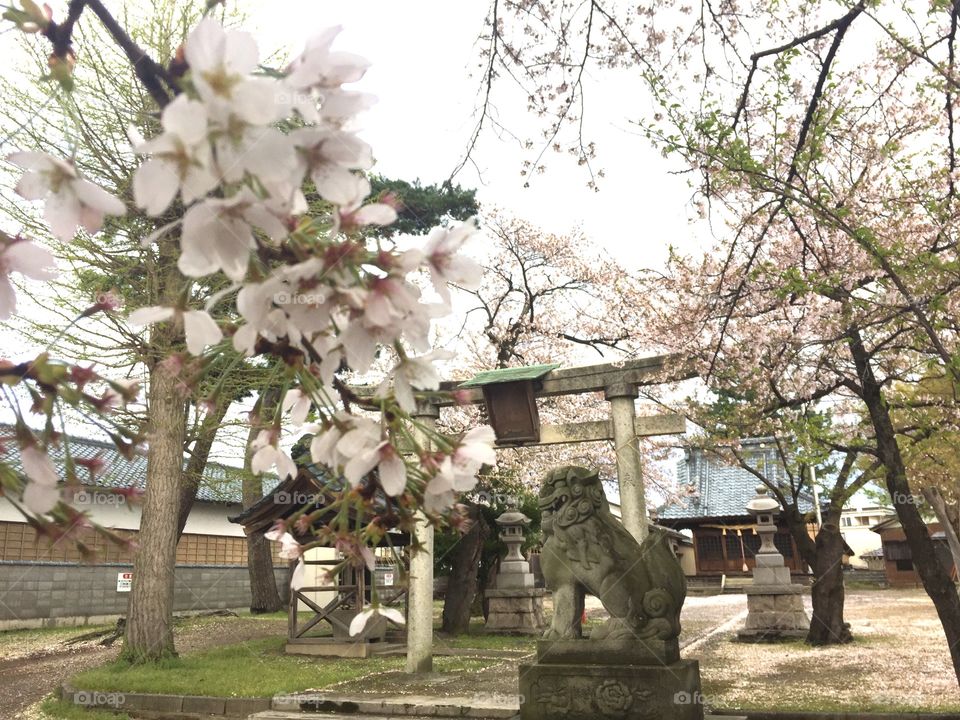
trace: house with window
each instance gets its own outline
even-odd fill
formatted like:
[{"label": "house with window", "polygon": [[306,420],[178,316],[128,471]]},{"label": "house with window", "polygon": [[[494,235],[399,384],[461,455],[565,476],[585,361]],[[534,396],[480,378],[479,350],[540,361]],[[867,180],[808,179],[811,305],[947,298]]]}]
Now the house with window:
[{"label": "house with window", "polygon": [[[895,515],[873,526],[872,531],[880,536],[882,544],[882,553],[887,581],[890,586],[907,587],[921,587],[921,581],[914,567],[912,553],[899,520]],[[953,562],[945,534],[939,522],[928,522],[927,526],[928,532],[933,540],[936,554],[943,567],[949,570],[953,578],[957,579],[957,569]]]},{"label": "house with window", "polygon": [[[79,528],[71,537],[51,542],[39,535],[7,497],[0,496],[0,629],[77,624],[110,621],[126,613],[131,586],[134,582],[132,544],[116,544],[93,528]],[[227,519],[241,512],[241,469],[211,462],[207,467],[177,549],[174,602],[176,612],[247,608],[250,602],[246,541],[242,528]],[[82,486],[74,493],[71,504],[100,526],[110,529],[124,541],[136,542],[142,509],[135,495],[145,488],[147,460],[144,453],[125,458],[112,443],[81,437],[67,437],[59,447],[51,448],[51,457],[62,480],[65,476],[65,447],[75,459],[98,459],[103,469],[91,479],[80,467]],[[0,457],[20,473],[20,454],[13,439],[13,426],[0,424]],[[284,593],[288,586],[288,562],[274,557],[278,586]]]},{"label": "house with window", "polygon": [[[688,531],[692,534],[695,576],[750,575],[755,564],[755,556],[760,546],[760,537],[754,532],[755,522],[746,510],[746,505],[756,494],[757,476],[742,467],[727,464],[700,449],[687,449],[677,468],[681,498],[658,509],[656,519],[658,524],[677,530]],[[741,443],[746,455],[757,470],[775,482],[787,482],[789,478],[770,439],[744,439]],[[793,573],[806,574],[809,570],[800,557],[794,540],[782,519],[777,518],[778,531],[774,537],[775,544]],[[800,498],[800,511],[811,516],[810,533],[816,532],[813,522],[813,497],[803,494]]]},{"label": "house with window", "polygon": [[851,568],[868,569],[874,552],[881,549],[882,543],[880,536],[872,531],[875,526],[891,517],[892,512],[890,508],[878,505],[859,496],[855,496],[842,511],[840,523],[840,531],[843,538],[852,551],[846,562]]}]

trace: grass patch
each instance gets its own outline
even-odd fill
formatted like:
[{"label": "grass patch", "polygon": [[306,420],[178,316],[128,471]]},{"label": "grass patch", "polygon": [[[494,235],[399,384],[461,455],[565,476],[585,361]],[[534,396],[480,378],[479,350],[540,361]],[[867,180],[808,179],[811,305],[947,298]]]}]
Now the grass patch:
[{"label": "grass patch", "polygon": [[51,720],[130,720],[130,716],[125,713],[116,713],[85,708],[68,701],[53,697],[48,697],[39,706],[43,718]]},{"label": "grass patch", "polygon": [[460,649],[506,650],[528,650],[532,652],[535,648],[537,637],[503,635],[486,633],[484,622],[479,619],[471,622],[468,634],[451,637],[437,637],[435,642],[438,647],[444,647]]},{"label": "grass patch", "polygon": [[[134,692],[163,694],[208,695],[223,697],[263,697],[320,688],[369,675],[404,669],[404,657],[377,657],[366,659],[331,659],[284,655],[284,638],[269,638],[214,648],[156,664],[132,666],[121,662],[116,662],[80,673],[70,681],[79,689],[109,692]],[[491,662],[478,659],[451,657],[435,658],[436,672],[476,671],[488,666]]]}]

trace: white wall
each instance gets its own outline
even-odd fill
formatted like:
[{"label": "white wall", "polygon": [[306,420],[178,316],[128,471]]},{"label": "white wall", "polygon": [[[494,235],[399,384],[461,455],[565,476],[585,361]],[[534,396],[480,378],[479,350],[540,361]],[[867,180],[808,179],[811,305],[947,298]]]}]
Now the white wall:
[{"label": "white wall", "polygon": [[[92,521],[102,526],[114,529],[137,530],[139,527],[142,509],[140,503],[128,503],[123,496],[100,492],[88,492],[84,495],[79,496],[74,505],[78,510],[87,511]],[[189,516],[185,529],[185,533],[210,535],[244,537],[242,526],[229,522],[227,517],[241,513],[240,505],[196,502]],[[24,522],[24,518],[5,497],[0,497],[0,521],[15,522]]]}]

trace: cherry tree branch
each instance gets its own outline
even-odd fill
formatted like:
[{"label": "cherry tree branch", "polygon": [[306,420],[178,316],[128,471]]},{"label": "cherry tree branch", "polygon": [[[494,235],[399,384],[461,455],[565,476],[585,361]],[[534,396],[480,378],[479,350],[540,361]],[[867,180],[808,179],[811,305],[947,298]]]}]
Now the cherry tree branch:
[{"label": "cherry tree branch", "polygon": [[177,83],[169,72],[140,48],[99,0],[71,0],[66,18],[62,23],[50,22],[43,34],[51,41],[54,56],[66,61],[73,53],[73,29],[85,9],[89,8],[99,19],[110,35],[126,56],[137,77],[154,100],[162,109],[178,92]]}]

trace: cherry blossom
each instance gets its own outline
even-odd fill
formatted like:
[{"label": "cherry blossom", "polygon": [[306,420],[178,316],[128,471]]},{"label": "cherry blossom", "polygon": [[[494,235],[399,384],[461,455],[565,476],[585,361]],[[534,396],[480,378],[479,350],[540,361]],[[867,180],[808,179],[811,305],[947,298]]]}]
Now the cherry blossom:
[{"label": "cherry blossom", "polygon": [[475,220],[471,219],[451,228],[435,228],[429,235],[423,251],[426,258],[433,286],[446,303],[450,303],[449,283],[457,284],[468,290],[476,289],[479,285],[483,269],[473,260],[459,253],[462,247],[477,231]]},{"label": "cherry blossom", "polygon": [[444,458],[437,473],[430,482],[426,491],[432,495],[445,495],[453,491],[464,492],[474,489],[477,481],[477,474],[483,465],[494,465],[496,461],[496,454],[492,446],[495,441],[495,433],[490,426],[484,425],[470,430],[464,435],[453,454]]},{"label": "cherry blossom", "polygon": [[296,428],[303,425],[311,408],[312,402],[308,394],[297,388],[291,388],[285,393],[281,408],[283,413],[289,415],[290,421]]},{"label": "cherry blossom", "polygon": [[371,606],[356,615],[352,620],[349,629],[349,635],[354,636],[360,634],[371,620],[376,616],[381,616],[397,624],[401,625],[405,624],[405,619],[402,613],[398,609],[379,606]]},{"label": "cherry blossom", "polygon": [[136,152],[153,156],[139,166],[134,177],[133,190],[136,203],[151,215],[158,215],[164,212],[180,191],[184,204],[189,204],[210,192],[219,183],[212,167],[212,156],[207,134],[207,111],[202,103],[181,95],[166,107],[160,117],[164,133],[154,138],[137,144]]},{"label": "cherry blossom", "polygon": [[244,190],[228,198],[208,198],[192,206],[184,216],[181,243],[181,254],[178,261],[178,266],[182,273],[189,277],[200,277],[222,270],[229,279],[240,282],[246,275],[250,252],[257,246],[251,225],[259,226],[270,238],[279,239],[287,233],[286,228],[282,221],[248,191]]},{"label": "cherry blossom", "polygon": [[138,309],[129,315],[128,320],[132,325],[145,325],[173,319],[180,319],[183,323],[187,348],[191,355],[202,355],[206,346],[215,345],[221,341],[223,336],[222,332],[217,324],[207,312],[198,310],[188,310],[184,311],[171,307],[150,306]]},{"label": "cherry blossom", "polygon": [[7,156],[7,160],[26,171],[16,186],[16,192],[28,201],[46,199],[44,217],[54,235],[63,242],[71,240],[80,226],[91,234],[99,233],[105,215],[123,216],[126,211],[124,204],[118,199],[90,181],[80,177],[72,164],[41,152],[29,151],[18,151]]},{"label": "cherry blossom", "polygon": [[260,432],[251,444],[253,455],[251,459],[251,471],[255,474],[264,473],[275,467],[278,475],[281,480],[297,474],[297,468],[289,454],[277,447],[278,439],[278,433],[271,429]]},{"label": "cherry blossom", "polygon": [[281,527],[276,528],[264,533],[264,537],[272,541],[279,542],[281,546],[279,553],[279,557],[290,560],[298,559],[302,556],[303,552],[302,546],[297,542],[294,536]]},{"label": "cherry blossom", "polygon": [[[204,310],[185,308],[190,283],[184,279],[178,300],[135,310],[128,319],[132,326],[171,321],[181,324],[190,355],[222,352],[224,333],[210,313],[229,319],[232,347],[247,356],[271,356],[284,362],[286,388],[277,422],[256,434],[249,448],[253,473],[275,470],[281,479],[297,473],[297,466],[280,444],[284,423],[312,432],[311,459],[343,475],[351,488],[377,481],[404,524],[419,504],[443,514],[453,505],[453,491],[471,487],[482,464],[493,462],[492,434],[475,430],[441,452],[409,442],[398,423],[415,410],[415,392],[438,392],[441,380],[434,363],[447,355],[429,351],[432,320],[449,312],[448,281],[472,288],[480,267],[458,254],[475,229],[473,222],[433,233],[423,249],[401,251],[387,240],[372,241],[365,227],[395,222],[398,204],[394,197],[370,198],[373,150],[351,130],[354,116],[371,105],[371,97],[342,87],[361,79],[369,63],[358,56],[332,49],[339,27],[317,34],[283,73],[259,66],[259,48],[250,34],[225,29],[209,16],[189,32],[180,57],[175,92],[147,88],[161,108],[160,129],[153,137],[131,141],[142,162],[132,177],[134,202],[150,216],[165,215],[179,196],[183,214],[148,233],[145,245],[157,243],[187,279],[212,276],[217,289]],[[8,159],[25,170],[16,191],[28,200],[46,200],[45,217],[58,239],[69,241],[80,227],[93,234],[101,229],[105,215],[123,215],[123,203],[78,174],[73,164],[39,152],[16,152]],[[378,393],[379,417],[350,413],[338,372],[368,373],[383,346],[392,347],[400,358]],[[15,301],[8,277],[14,271],[34,279],[47,279],[52,259],[41,247],[20,240],[0,243],[0,318],[11,314]],[[22,451],[29,479],[23,501],[33,512],[48,513],[57,501],[56,478],[41,447]],[[85,406],[106,415],[133,398],[126,388],[108,381],[106,390],[81,390],[94,376],[80,370],[72,374]],[[280,544],[283,557],[299,558],[292,585],[304,583],[303,547],[282,527],[267,535]],[[372,564],[373,554],[353,527],[336,526],[337,547],[353,543],[350,555]],[[427,271],[445,304],[425,301],[413,277]],[[304,192],[309,185],[333,208],[311,213]],[[189,360],[179,351],[159,363],[161,368],[181,372]],[[39,362],[30,367],[36,378],[59,377]],[[177,391],[194,391],[197,373],[190,372]],[[116,440],[131,452],[137,439]],[[303,426],[311,412],[317,416],[316,426]],[[190,363],[202,372],[211,362]],[[59,391],[41,385],[39,395]],[[42,18],[25,18],[24,29]],[[97,312],[116,308],[98,304]]]},{"label": "cherry blossom", "polygon": [[21,461],[24,473],[29,480],[23,494],[23,501],[32,512],[41,514],[49,512],[56,505],[60,498],[57,472],[48,454],[38,446],[32,444],[21,447]]},{"label": "cherry blossom", "polygon": [[11,317],[16,309],[16,294],[9,278],[10,273],[15,272],[35,280],[48,280],[56,276],[54,258],[46,249],[28,240],[17,238],[11,238],[0,233],[0,262],[0,320],[5,320]]},{"label": "cherry blossom", "polygon": [[419,357],[405,357],[396,365],[393,371],[394,389],[395,398],[402,409],[409,413],[414,413],[416,405],[413,389],[437,391],[440,386],[440,375],[434,363],[435,359],[451,359],[455,355],[448,351],[435,351]]},{"label": "cherry blossom", "polygon": [[275,84],[264,78],[254,78],[249,75],[258,67],[259,53],[256,42],[251,34],[241,31],[226,31],[214,18],[206,17],[190,33],[185,44],[184,53],[191,70],[190,78],[202,100],[217,114],[222,116],[233,113],[253,124],[263,125],[278,120]]},{"label": "cherry blossom", "polygon": [[[309,122],[318,122],[322,118],[335,121],[351,117],[371,106],[373,97],[363,93],[344,91],[340,86],[361,80],[370,63],[359,55],[331,50],[332,43],[343,28],[337,26],[322,31],[308,41],[303,52],[289,67],[284,83],[293,90],[291,106]],[[316,103],[317,99],[322,104],[319,112]]]}]

